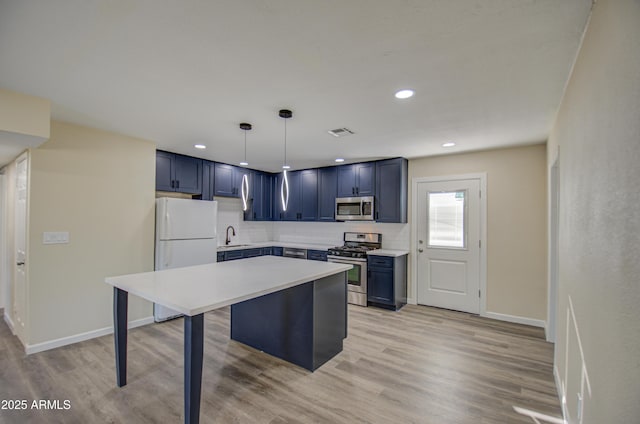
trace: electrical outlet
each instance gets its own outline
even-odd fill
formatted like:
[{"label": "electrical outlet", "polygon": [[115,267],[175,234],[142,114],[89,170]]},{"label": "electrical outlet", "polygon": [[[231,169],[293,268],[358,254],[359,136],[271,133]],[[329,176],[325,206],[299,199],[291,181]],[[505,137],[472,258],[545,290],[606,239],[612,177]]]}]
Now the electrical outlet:
[{"label": "electrical outlet", "polygon": [[43,232],[43,244],[64,244],[69,243],[69,232]]}]

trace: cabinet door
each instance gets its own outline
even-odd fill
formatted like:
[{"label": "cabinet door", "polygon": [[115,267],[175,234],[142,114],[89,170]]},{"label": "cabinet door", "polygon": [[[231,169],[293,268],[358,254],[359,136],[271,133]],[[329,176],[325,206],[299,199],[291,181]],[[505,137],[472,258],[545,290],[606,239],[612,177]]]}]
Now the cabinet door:
[{"label": "cabinet door", "polygon": [[175,178],[176,184],[175,191],[192,194],[201,194],[202,190],[202,160],[200,159],[179,155],[175,155]]},{"label": "cabinet door", "polygon": [[368,162],[342,166],[338,166],[338,197],[371,196],[375,194],[375,162]]},{"label": "cabinet door", "polygon": [[335,200],[337,196],[337,171],[336,167],[330,167],[326,168],[320,168],[318,171],[318,221],[335,221]]},{"label": "cabinet door", "polygon": [[233,251],[228,251],[224,252],[225,257],[225,261],[237,260],[243,258],[243,250],[231,250]]},{"label": "cabinet door", "polygon": [[355,192],[356,196],[373,196],[375,193],[375,162],[369,162],[354,165],[355,169],[355,181],[356,188]]},{"label": "cabinet door", "polygon": [[202,174],[202,200],[213,200],[214,190],[214,175],[215,171],[214,166],[215,166],[214,162],[208,161],[203,161]]},{"label": "cabinet door", "polygon": [[318,205],[318,176],[317,169],[306,170],[300,171],[300,192],[299,196],[300,200],[298,206],[299,211],[298,214],[298,219],[305,221],[317,221]]},{"label": "cabinet door", "polygon": [[238,197],[234,186],[236,177],[235,172],[235,167],[227,164],[219,163],[215,163],[214,184],[214,194],[217,196],[234,197]]},{"label": "cabinet door", "polygon": [[300,213],[301,207],[301,199],[300,195],[301,191],[301,171],[294,171],[292,172],[288,172],[287,175],[289,187],[289,200],[286,211],[283,212],[284,220],[290,221],[294,221],[299,220]]},{"label": "cabinet door", "polygon": [[394,303],[394,285],[393,281],[394,273],[393,268],[380,268],[370,267],[368,270],[368,283],[367,288],[368,292],[367,295],[369,301],[381,303],[392,304]]},{"label": "cabinet door", "polygon": [[284,213],[282,205],[281,194],[281,189],[283,178],[283,172],[275,175],[274,179],[273,188],[273,221],[279,221],[284,220]]},{"label": "cabinet door", "polygon": [[248,258],[257,257],[262,255],[262,249],[260,248],[255,248],[251,249],[246,249],[242,251],[243,253],[243,258]]},{"label": "cabinet door", "polygon": [[307,259],[309,260],[322,261],[327,261],[327,256],[328,252],[326,251],[312,250],[308,249],[307,252]]},{"label": "cabinet door", "polygon": [[402,158],[387,160],[376,162],[376,173],[375,218],[377,222],[403,223],[407,223],[407,160]]},{"label": "cabinet door", "polygon": [[[250,169],[242,167],[238,167],[232,166],[233,170],[233,186],[235,193],[235,197],[241,198],[241,191],[242,177],[246,174],[248,178],[251,178],[252,171]],[[249,196],[251,195],[249,192]]]},{"label": "cabinet door", "polygon": [[161,191],[174,191],[174,174],[173,170],[174,162],[174,154],[162,151],[156,151],[156,190]]},{"label": "cabinet door", "polygon": [[352,197],[356,195],[356,173],[354,165],[346,165],[342,166],[337,166],[337,191],[338,197]]},{"label": "cabinet door", "polygon": [[273,210],[273,175],[266,173],[257,171],[252,173],[252,177],[250,190],[251,208],[251,216],[248,220],[245,216],[245,220],[266,221],[272,220]]}]

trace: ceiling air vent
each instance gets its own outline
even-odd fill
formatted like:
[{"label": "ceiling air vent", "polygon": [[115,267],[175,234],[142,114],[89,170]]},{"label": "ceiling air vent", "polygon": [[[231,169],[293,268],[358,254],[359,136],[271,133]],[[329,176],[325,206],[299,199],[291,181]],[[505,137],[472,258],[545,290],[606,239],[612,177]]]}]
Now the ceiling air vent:
[{"label": "ceiling air vent", "polygon": [[353,134],[354,134],[354,132],[347,128],[339,128],[337,129],[329,130],[328,133],[335,137],[340,137],[347,136]]}]

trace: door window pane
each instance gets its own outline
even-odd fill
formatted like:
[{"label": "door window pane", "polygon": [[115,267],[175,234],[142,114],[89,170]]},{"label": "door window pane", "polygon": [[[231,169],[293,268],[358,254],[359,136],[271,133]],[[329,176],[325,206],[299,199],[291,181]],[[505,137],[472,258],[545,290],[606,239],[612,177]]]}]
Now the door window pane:
[{"label": "door window pane", "polygon": [[432,192],[428,193],[428,246],[433,247],[464,248],[466,247],[465,225],[466,199],[466,190],[448,192]]}]

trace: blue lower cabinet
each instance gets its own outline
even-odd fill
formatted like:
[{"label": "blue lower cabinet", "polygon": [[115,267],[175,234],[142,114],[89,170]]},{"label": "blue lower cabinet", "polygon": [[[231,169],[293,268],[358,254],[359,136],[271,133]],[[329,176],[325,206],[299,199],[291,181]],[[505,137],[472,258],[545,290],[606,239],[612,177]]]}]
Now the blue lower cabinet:
[{"label": "blue lower cabinet", "polygon": [[224,260],[227,261],[242,259],[244,257],[243,250],[230,250],[232,251],[228,251],[224,252]]},{"label": "blue lower cabinet", "polygon": [[262,248],[253,248],[251,249],[246,249],[242,250],[243,256],[241,257],[245,258],[248,258],[262,256]]},{"label": "blue lower cabinet", "polygon": [[407,255],[396,257],[377,256],[372,255],[368,256],[367,287],[367,298],[369,306],[376,306],[388,309],[397,310],[406,304],[407,290]]},{"label": "blue lower cabinet", "polygon": [[262,255],[273,255],[273,247],[263,247],[262,250]]},{"label": "blue lower cabinet", "polygon": [[217,252],[217,262],[223,262],[225,260],[225,256],[224,252]]},{"label": "blue lower cabinet", "polygon": [[281,247],[273,247],[272,250],[272,255],[277,256],[283,256],[283,248]]},{"label": "blue lower cabinet", "polygon": [[312,250],[308,249],[307,252],[307,259],[310,260],[323,261],[327,261],[327,251]]}]

